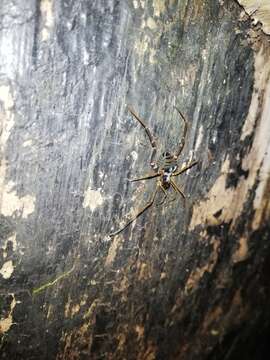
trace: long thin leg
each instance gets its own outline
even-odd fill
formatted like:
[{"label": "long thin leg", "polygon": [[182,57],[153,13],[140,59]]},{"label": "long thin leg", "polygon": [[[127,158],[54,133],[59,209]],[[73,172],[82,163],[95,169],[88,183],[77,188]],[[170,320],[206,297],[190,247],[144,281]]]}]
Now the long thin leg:
[{"label": "long thin leg", "polygon": [[172,173],[172,176],[177,176],[186,171],[197,164],[198,162],[199,161],[195,161],[191,163],[192,164],[187,165],[182,169],[174,173]]},{"label": "long thin leg", "polygon": [[182,151],[184,147],[185,143],[185,141],[187,133],[188,125],[186,120],[182,112],[176,107],[175,108],[180,115],[184,122],[184,131],[182,137],[180,141],[179,147],[176,153],[175,152],[175,157],[178,158]]},{"label": "long thin leg", "polygon": [[160,203],[156,204],[156,206],[161,206],[165,201],[168,195],[167,192],[161,184],[160,187],[164,195],[164,196]]},{"label": "long thin leg", "polygon": [[186,196],[185,195],[180,189],[175,182],[171,179],[170,182],[174,190],[178,192],[183,198],[185,200],[186,200]]},{"label": "long thin leg", "polygon": [[109,236],[112,237],[116,236],[118,234],[124,230],[126,228],[133,222],[149,208],[153,205],[157,192],[160,186],[158,184],[153,195],[151,199],[134,217],[124,226],[115,232],[110,234]]},{"label": "long thin leg", "polygon": [[132,115],[136,118],[143,127],[150,141],[152,148],[152,152],[150,162],[151,167],[155,170],[157,170],[158,167],[155,161],[154,160],[156,156],[157,148],[155,139],[152,135],[149,128],[148,128],[144,122],[133,110],[133,109],[128,106],[128,109]]},{"label": "long thin leg", "polygon": [[144,177],[132,179],[128,179],[129,182],[133,182],[145,180],[151,179],[156,177],[160,176],[160,173],[156,173],[156,174],[145,175]]}]

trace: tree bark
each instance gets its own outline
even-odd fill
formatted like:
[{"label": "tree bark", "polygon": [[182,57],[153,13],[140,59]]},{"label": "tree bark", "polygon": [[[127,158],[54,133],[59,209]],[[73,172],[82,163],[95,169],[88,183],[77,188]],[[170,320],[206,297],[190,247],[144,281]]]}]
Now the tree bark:
[{"label": "tree bark", "polygon": [[[236,1],[188,0],[76,0],[2,0],[0,10],[0,114],[1,118],[0,217],[0,309],[1,359],[145,359],[217,360],[243,358],[248,360],[264,358],[270,333],[269,243],[270,137],[270,38],[257,26],[253,26],[248,16]],[[185,206],[180,197],[161,206],[152,206],[129,227],[115,237],[109,236],[145,205],[155,191],[156,179],[132,184],[127,180],[150,173],[151,147],[143,129],[127,110],[128,104],[137,112],[158,139],[158,153],[176,150],[183,132],[183,125],[174,105],[185,114],[188,124],[186,144],[179,160],[179,167],[195,159],[199,164],[177,178],[177,182],[188,198]]]}]

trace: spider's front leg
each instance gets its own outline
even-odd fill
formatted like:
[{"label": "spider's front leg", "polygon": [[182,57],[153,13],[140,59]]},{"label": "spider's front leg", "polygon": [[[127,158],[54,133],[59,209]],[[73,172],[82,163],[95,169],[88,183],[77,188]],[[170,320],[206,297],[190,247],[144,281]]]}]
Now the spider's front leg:
[{"label": "spider's front leg", "polygon": [[143,127],[150,142],[152,149],[152,151],[150,161],[150,165],[153,169],[153,170],[157,171],[158,167],[158,166],[155,160],[157,151],[157,147],[155,137],[151,134],[150,130],[146,125],[142,119],[134,112],[132,108],[128,106],[128,109],[130,112],[142,126]]},{"label": "spider's front leg", "polygon": [[152,174],[146,175],[140,178],[128,179],[129,182],[133,182],[145,180],[152,179],[156,177],[160,176],[160,173],[154,173],[156,174]]},{"label": "spider's front leg", "polygon": [[198,161],[195,161],[187,165],[182,169],[181,169],[178,171],[172,174],[172,176],[177,176],[184,172],[188,170],[197,164],[198,164]]}]

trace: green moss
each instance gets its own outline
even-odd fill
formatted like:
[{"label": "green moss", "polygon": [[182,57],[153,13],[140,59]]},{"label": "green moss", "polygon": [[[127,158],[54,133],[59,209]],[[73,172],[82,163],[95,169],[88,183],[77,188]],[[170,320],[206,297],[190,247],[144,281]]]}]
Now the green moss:
[{"label": "green moss", "polygon": [[37,288],[33,289],[32,294],[32,295],[36,295],[48,288],[55,285],[57,282],[66,277],[72,273],[75,267],[75,265],[73,265],[73,267],[68,271],[60,275],[55,279],[54,280],[47,283]]}]

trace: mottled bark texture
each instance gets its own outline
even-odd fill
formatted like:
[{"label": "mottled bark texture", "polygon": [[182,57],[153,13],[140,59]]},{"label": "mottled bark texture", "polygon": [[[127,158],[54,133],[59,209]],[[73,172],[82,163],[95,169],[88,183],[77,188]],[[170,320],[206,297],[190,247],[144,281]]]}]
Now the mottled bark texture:
[{"label": "mottled bark texture", "polygon": [[[261,359],[269,338],[270,319],[269,260],[270,120],[270,53],[269,38],[251,23],[248,17],[236,1],[190,0],[1,0],[0,21],[1,199],[0,233],[1,359],[122,359],[134,360],[167,359]],[[183,128],[174,104],[188,117],[189,127],[186,145],[179,165],[196,158],[200,164],[176,180],[189,198],[185,208],[180,197],[166,205],[152,208],[124,232],[113,238],[108,235],[145,204],[155,189],[155,179],[131,185],[126,179],[149,172],[150,145],[143,130],[127,111],[128,103],[142,116],[159,139],[159,155],[164,149],[175,150]]]}]

